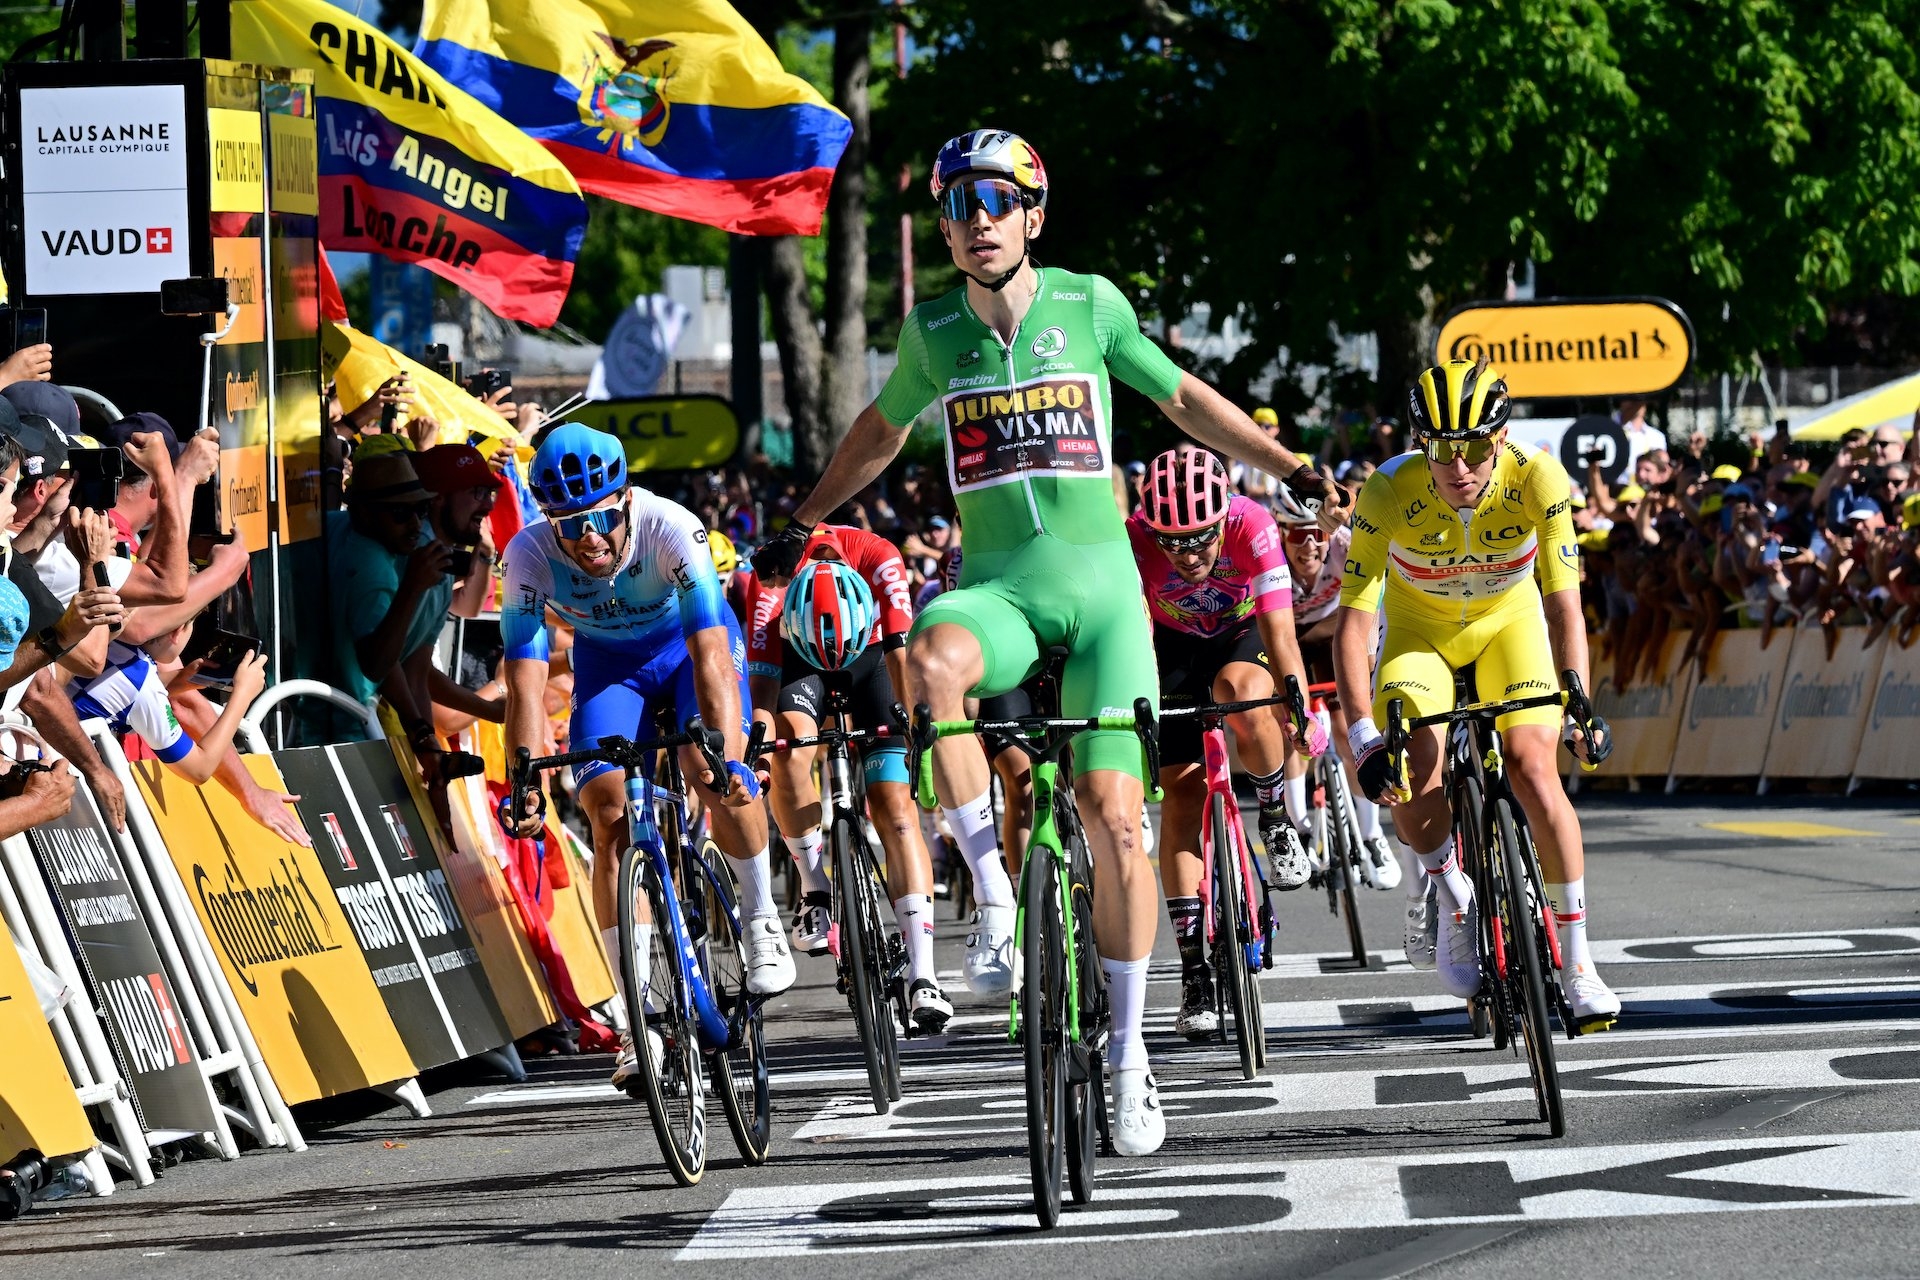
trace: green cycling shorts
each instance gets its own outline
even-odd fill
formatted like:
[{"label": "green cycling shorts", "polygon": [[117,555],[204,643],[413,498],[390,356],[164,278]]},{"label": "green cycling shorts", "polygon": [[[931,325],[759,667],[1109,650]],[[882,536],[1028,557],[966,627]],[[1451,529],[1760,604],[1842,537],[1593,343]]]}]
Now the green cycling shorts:
[{"label": "green cycling shorts", "polygon": [[[984,675],[970,694],[985,698],[1012,690],[1041,670],[1047,649],[1059,644],[1071,651],[1063,672],[1060,714],[1068,718],[1132,713],[1135,698],[1145,696],[1158,705],[1157,669],[1135,561],[1128,541],[1074,544],[1043,533],[1002,552],[964,552],[959,587],[936,597],[916,618],[914,634],[941,623],[961,625],[977,639],[984,658]],[[1073,742],[1074,773],[1115,770],[1138,776],[1147,787],[1139,738],[1130,732],[1098,731],[1079,735]]]}]

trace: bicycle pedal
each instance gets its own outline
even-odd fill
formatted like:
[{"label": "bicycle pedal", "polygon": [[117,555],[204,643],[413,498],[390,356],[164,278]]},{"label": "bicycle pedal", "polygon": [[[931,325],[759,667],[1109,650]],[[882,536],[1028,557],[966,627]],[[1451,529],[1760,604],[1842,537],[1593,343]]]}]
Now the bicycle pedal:
[{"label": "bicycle pedal", "polygon": [[1618,1022],[1618,1015],[1607,1015],[1583,1020],[1578,1025],[1578,1034],[1582,1035],[1599,1033],[1610,1029]]}]

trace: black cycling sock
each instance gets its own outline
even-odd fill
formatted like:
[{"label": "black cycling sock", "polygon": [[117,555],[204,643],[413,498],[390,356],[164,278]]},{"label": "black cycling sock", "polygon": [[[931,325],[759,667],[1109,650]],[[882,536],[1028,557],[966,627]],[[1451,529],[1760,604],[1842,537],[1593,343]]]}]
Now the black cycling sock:
[{"label": "black cycling sock", "polygon": [[1263,807],[1270,807],[1281,802],[1284,769],[1277,769],[1271,773],[1264,775],[1248,775],[1259,803]]},{"label": "black cycling sock", "polygon": [[1205,967],[1204,943],[1201,930],[1201,904],[1198,896],[1167,899],[1167,905],[1184,971],[1188,972]]}]

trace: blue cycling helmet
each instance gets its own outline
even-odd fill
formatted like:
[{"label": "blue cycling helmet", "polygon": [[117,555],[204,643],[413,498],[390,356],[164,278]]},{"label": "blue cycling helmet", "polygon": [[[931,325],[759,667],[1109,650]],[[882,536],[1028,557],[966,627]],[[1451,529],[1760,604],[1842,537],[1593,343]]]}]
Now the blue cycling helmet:
[{"label": "blue cycling helmet", "polygon": [[841,670],[851,665],[865,651],[879,614],[870,587],[852,567],[839,560],[815,560],[804,564],[787,587],[782,616],[787,641],[807,663],[821,670]]},{"label": "blue cycling helmet", "polygon": [[540,507],[549,514],[566,514],[590,507],[625,488],[629,479],[624,446],[614,436],[578,423],[565,423],[552,430],[540,445],[531,465],[530,487]]}]

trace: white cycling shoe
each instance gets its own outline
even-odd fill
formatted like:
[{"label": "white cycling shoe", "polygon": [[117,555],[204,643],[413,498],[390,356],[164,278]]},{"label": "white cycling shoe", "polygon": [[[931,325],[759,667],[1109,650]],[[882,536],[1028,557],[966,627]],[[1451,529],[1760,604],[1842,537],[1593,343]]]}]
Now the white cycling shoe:
[{"label": "white cycling shoe", "polygon": [[1404,935],[1404,950],[1409,963],[1415,970],[1433,970],[1436,965],[1437,935],[1437,905],[1434,889],[1429,885],[1424,896],[1407,901]]},{"label": "white cycling shoe", "polygon": [[1166,1134],[1165,1116],[1158,1095],[1156,1083],[1148,1070],[1117,1071],[1113,1078],[1113,1142],[1118,1154],[1130,1156],[1145,1156],[1156,1152],[1163,1144]]},{"label": "white cycling shoe", "polygon": [[791,936],[792,949],[806,955],[821,955],[828,951],[831,926],[831,894],[826,892],[811,892],[804,895],[802,904],[796,916]]},{"label": "white cycling shoe", "polygon": [[952,1004],[934,981],[922,978],[913,980],[909,989],[909,1013],[917,1029],[923,1034],[937,1034],[944,1030],[952,1014]]},{"label": "white cycling shoe", "polygon": [[781,923],[776,915],[752,916],[746,923],[746,986],[749,993],[760,996],[778,995],[789,989],[796,980],[796,969]]},{"label": "white cycling shoe", "polygon": [[1263,844],[1267,853],[1275,887],[1283,891],[1292,891],[1307,885],[1311,877],[1313,867],[1299,833],[1282,807],[1277,804],[1260,808],[1259,825]]},{"label": "white cycling shoe", "polygon": [[968,950],[962,973],[972,993],[984,996],[1004,995],[1010,992],[1013,982],[1015,908],[982,904],[973,917],[973,930],[966,941]]},{"label": "white cycling shoe", "polygon": [[1437,967],[1443,986],[1453,995],[1463,999],[1471,998],[1479,992],[1482,978],[1478,944],[1478,904],[1470,897],[1464,908],[1456,911],[1440,908],[1436,940]]},{"label": "white cycling shoe", "polygon": [[1402,881],[1402,873],[1397,856],[1384,836],[1376,836],[1362,842],[1364,847],[1370,867],[1367,879],[1372,888],[1383,891],[1398,887]]},{"label": "white cycling shoe", "polygon": [[[637,1081],[639,1074],[637,1055],[631,1032],[622,1032],[614,1071],[611,1077],[611,1084],[616,1088],[624,1090]],[[655,1069],[657,1075],[664,1067],[665,1051],[664,1041],[658,1032],[648,1027],[645,1034]]]},{"label": "white cycling shoe", "polygon": [[1581,1033],[1603,1031],[1613,1026],[1621,1011],[1621,1000],[1590,967],[1580,966],[1562,971],[1560,978],[1562,992],[1572,1011],[1574,1021]]}]

